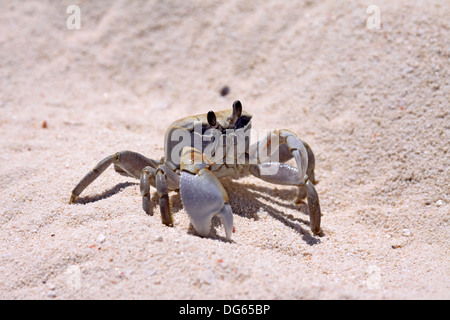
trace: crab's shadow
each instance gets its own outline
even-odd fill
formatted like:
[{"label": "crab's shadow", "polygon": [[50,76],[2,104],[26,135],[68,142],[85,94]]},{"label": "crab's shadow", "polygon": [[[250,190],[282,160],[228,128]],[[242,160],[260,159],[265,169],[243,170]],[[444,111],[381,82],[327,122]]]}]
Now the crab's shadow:
[{"label": "crab's shadow", "polygon": [[[296,192],[294,188],[286,190],[277,190],[273,187],[248,183],[242,183],[238,181],[224,178],[221,181],[229,196],[229,202],[234,214],[248,219],[259,220],[261,210],[299,234],[306,243],[310,245],[314,245],[321,242],[319,238],[311,235],[309,231],[309,220],[308,207],[306,203],[295,204],[293,200],[295,197]],[[94,196],[88,196],[80,197],[74,202],[80,204],[86,204],[106,199],[131,186],[140,185],[136,182],[123,182]],[[183,209],[180,194],[173,192],[170,196],[173,214]],[[298,210],[305,218],[289,214],[279,209],[279,207],[294,210]],[[155,209],[159,201],[159,197],[156,192],[152,192],[152,200]],[[228,241],[215,233],[214,238],[224,241]],[[263,201],[275,204],[278,208],[262,202]],[[188,232],[195,233],[191,226]],[[218,223],[216,218],[214,224]]]},{"label": "crab's shadow", "polygon": [[118,193],[127,187],[139,185],[139,183],[133,182],[122,182],[124,183],[119,183],[113,187],[102,192],[96,195],[92,196],[86,195],[88,196],[79,197],[73,202],[76,204],[86,204],[106,199]]}]

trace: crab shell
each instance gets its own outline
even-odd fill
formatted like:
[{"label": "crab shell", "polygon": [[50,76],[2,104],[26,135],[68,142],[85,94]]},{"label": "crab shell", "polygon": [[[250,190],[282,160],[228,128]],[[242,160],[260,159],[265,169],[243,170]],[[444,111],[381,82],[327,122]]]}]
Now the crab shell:
[{"label": "crab shell", "polygon": [[[211,142],[211,128],[222,133],[223,145],[227,146],[227,133],[232,132],[238,132],[241,130],[248,132],[251,128],[251,124],[252,114],[242,110],[242,104],[237,100],[233,105],[233,109],[223,110],[216,112],[211,111],[206,114],[201,114],[187,117],[177,120],[171,124],[166,132],[164,146],[165,144],[165,151],[164,164],[172,170],[180,169],[183,164],[181,159],[182,155],[181,153],[184,147],[191,147],[203,152]],[[247,152],[249,148],[249,141],[246,142],[245,151]],[[224,152],[225,156],[228,153]]]}]

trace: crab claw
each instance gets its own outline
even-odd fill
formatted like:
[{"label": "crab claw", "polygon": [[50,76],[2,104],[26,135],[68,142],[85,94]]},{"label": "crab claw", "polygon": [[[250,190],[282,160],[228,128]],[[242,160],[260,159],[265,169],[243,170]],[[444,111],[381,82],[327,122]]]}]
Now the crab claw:
[{"label": "crab claw", "polygon": [[227,239],[230,241],[233,229],[233,217],[231,208],[228,203],[228,196],[225,190],[215,175],[206,168],[203,168],[196,174],[184,171],[181,173],[180,186],[181,199],[184,207],[194,228],[200,236],[208,236],[211,228],[211,220],[213,216],[217,216],[221,219],[224,226]]}]

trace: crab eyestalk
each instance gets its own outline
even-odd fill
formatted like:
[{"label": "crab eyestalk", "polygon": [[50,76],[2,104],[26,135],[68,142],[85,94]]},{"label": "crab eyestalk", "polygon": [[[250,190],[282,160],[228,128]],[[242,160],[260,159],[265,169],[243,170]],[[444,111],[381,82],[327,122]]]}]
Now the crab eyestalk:
[{"label": "crab eyestalk", "polygon": [[209,111],[207,115],[207,120],[210,126],[215,127],[217,125],[217,121],[216,116],[214,112],[215,111]]},{"label": "crab eyestalk", "polygon": [[238,100],[236,100],[233,104],[233,112],[231,118],[231,119],[234,124],[241,115],[242,113],[242,105],[240,101]]}]

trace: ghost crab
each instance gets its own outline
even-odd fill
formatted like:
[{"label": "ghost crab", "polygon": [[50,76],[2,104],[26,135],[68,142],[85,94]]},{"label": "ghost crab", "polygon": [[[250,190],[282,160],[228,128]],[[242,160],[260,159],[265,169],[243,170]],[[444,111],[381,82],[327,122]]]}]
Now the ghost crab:
[{"label": "ghost crab", "polygon": [[[321,213],[318,196],[314,186],[315,182],[314,172],[315,160],[314,155],[309,145],[301,140],[292,132],[286,129],[270,130],[264,138],[250,146],[251,115],[243,110],[240,101],[235,101],[231,110],[226,110],[183,118],[172,123],[166,132],[164,156],[159,162],[132,151],[118,152],[102,160],[89,172],[81,180],[72,191],[70,203],[74,202],[84,189],[112,164],[116,172],[139,179],[143,210],[149,215],[153,215],[153,209],[150,197],[150,186],[155,187],[159,196],[159,201],[162,223],[168,226],[173,226],[172,212],[168,191],[179,191],[183,205],[196,232],[201,236],[206,236],[210,233],[212,216],[218,216],[222,221],[227,239],[231,239],[233,228],[233,213],[228,201],[228,195],[218,178],[236,174],[249,173],[269,183],[297,186],[297,203],[307,198],[310,220],[310,228],[315,235],[320,234]],[[296,167],[283,163],[292,158],[296,160]],[[266,159],[262,159],[263,150],[270,155]],[[273,162],[275,154],[278,158]]]}]

